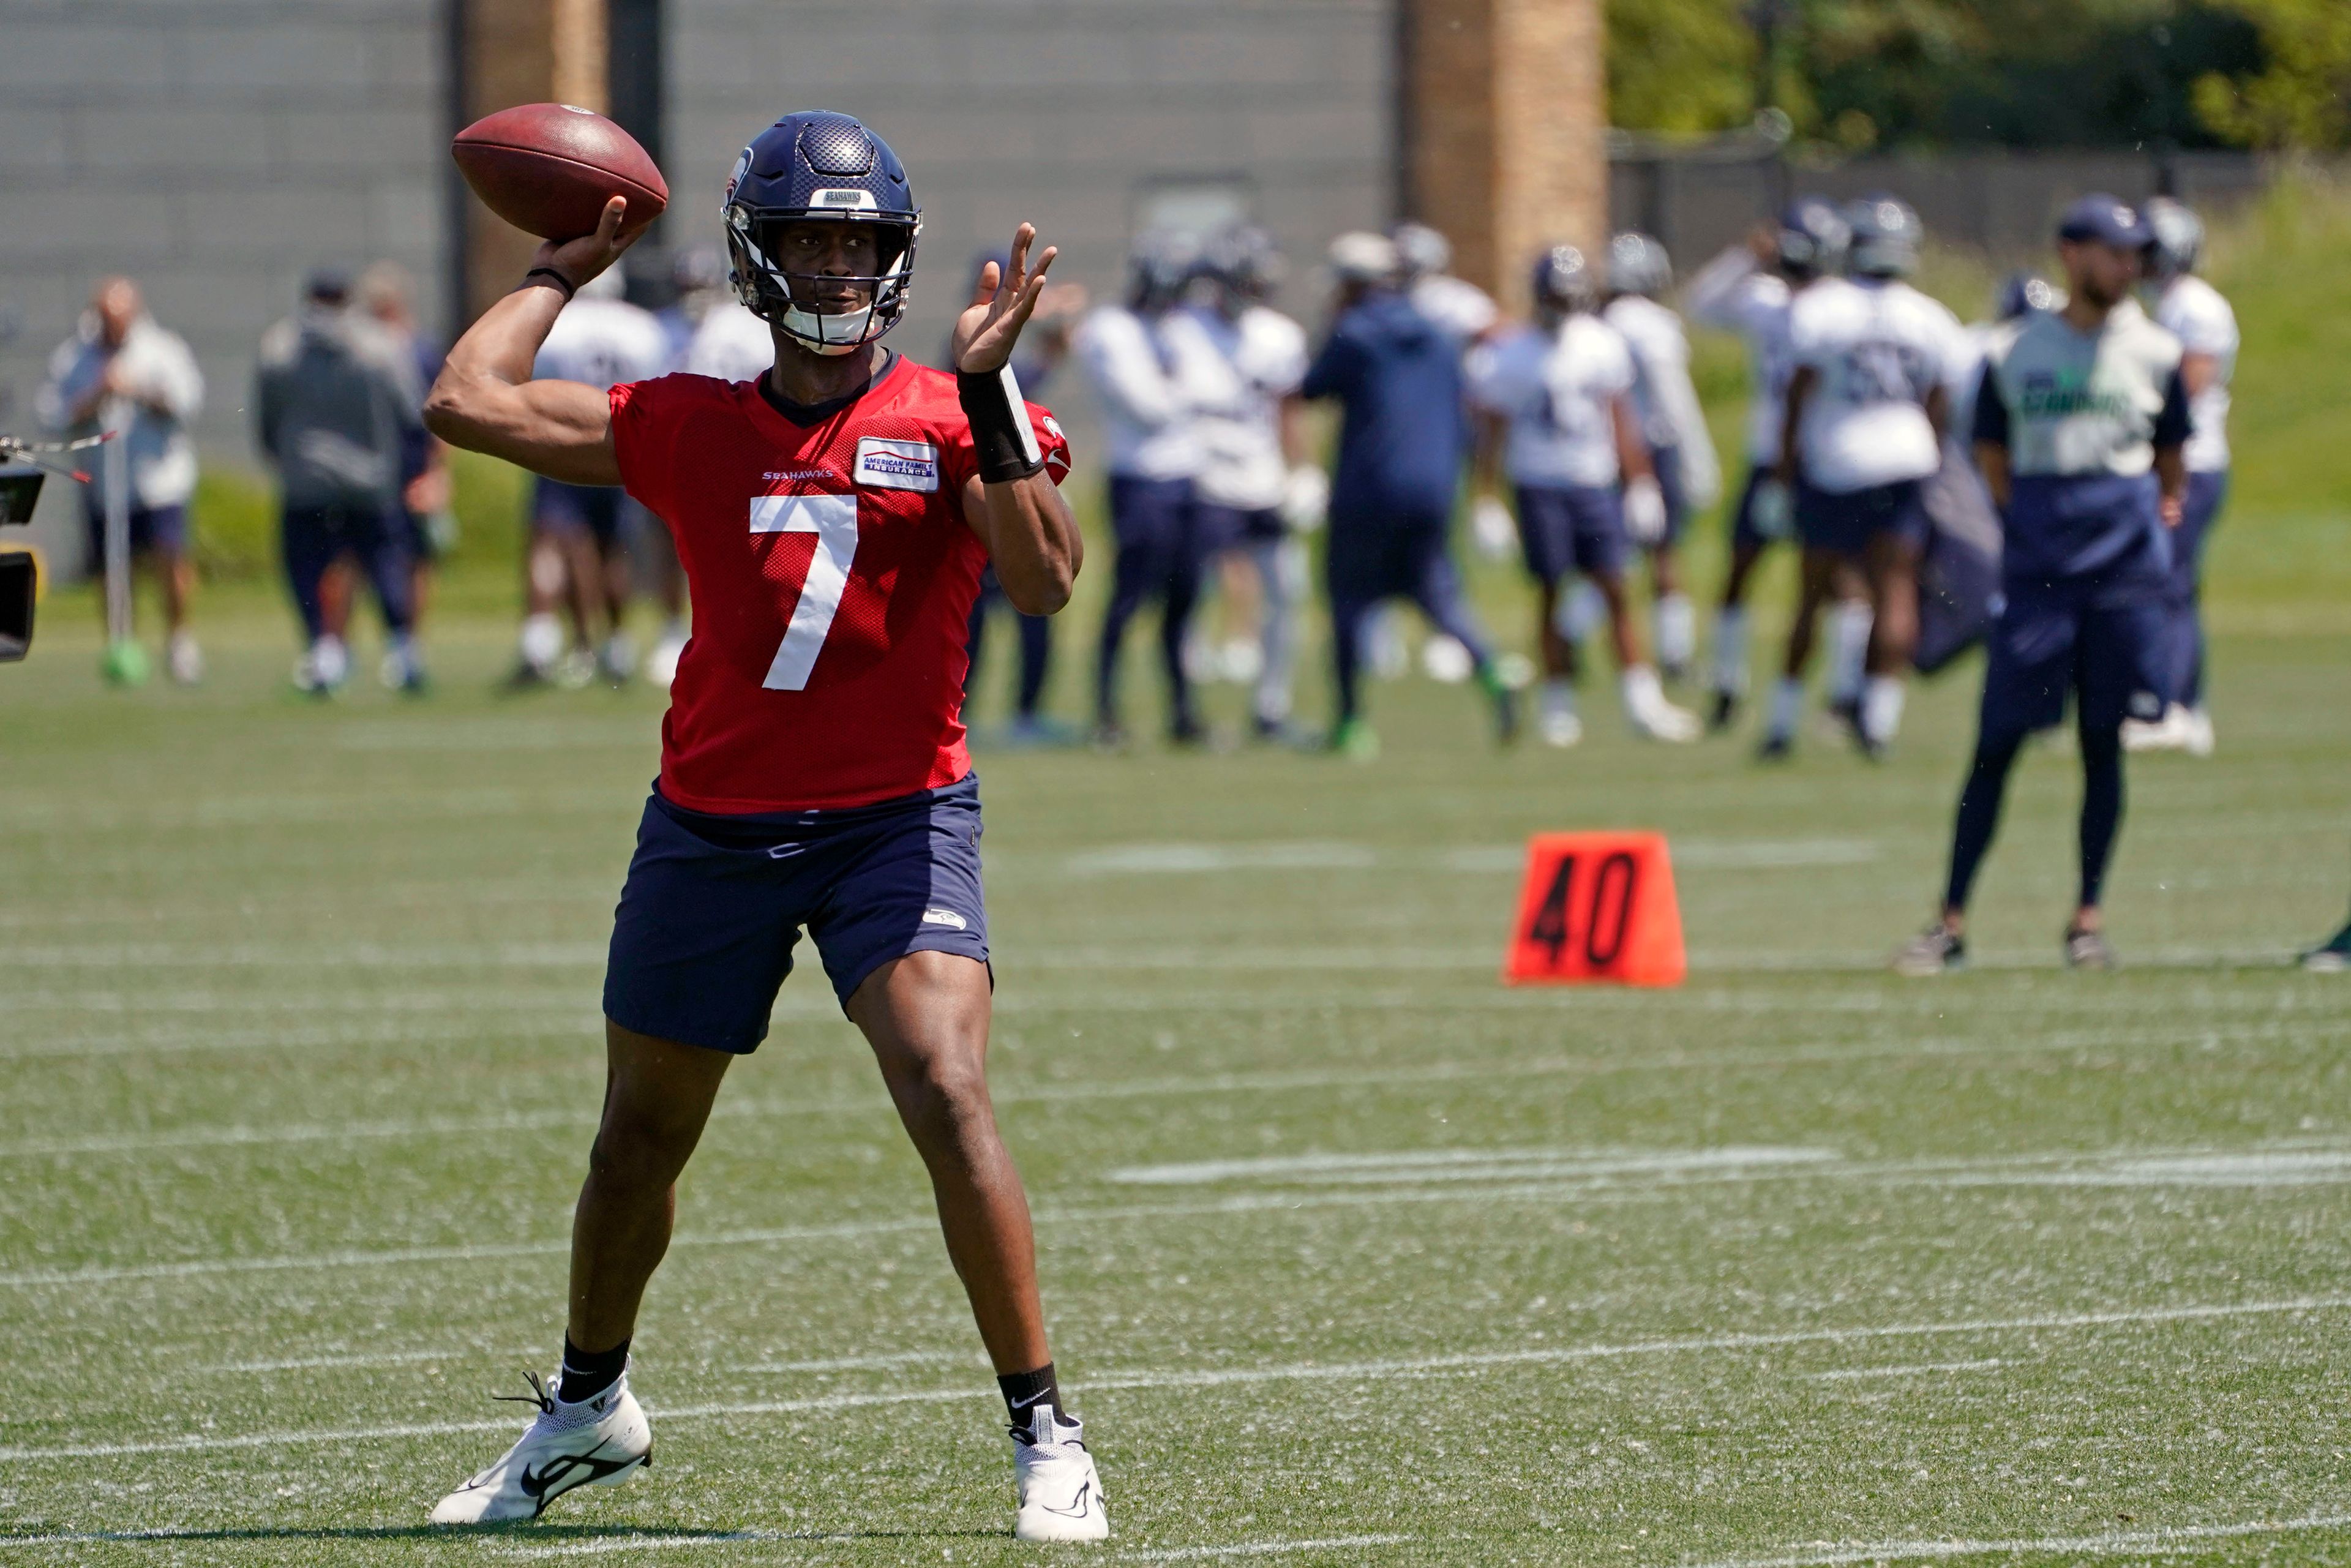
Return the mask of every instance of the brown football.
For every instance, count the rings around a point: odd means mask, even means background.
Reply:
[[[628,200],[622,234],[633,234],[660,214],[669,199],[665,181],[643,148],[617,123],[590,110],[554,103],[517,106],[490,114],[458,133],[453,143],[452,155],[473,190],[494,213],[527,233],[561,241],[593,233],[606,201],[617,194]]]

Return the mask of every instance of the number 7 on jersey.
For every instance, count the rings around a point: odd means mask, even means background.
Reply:
[[[795,495],[752,497],[749,504],[749,531],[753,534],[814,533],[816,544],[789,622],[763,683],[765,689],[803,691],[839,609],[859,539],[855,495]]]

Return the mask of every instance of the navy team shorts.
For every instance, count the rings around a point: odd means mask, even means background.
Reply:
[[[1259,542],[1281,540],[1287,530],[1279,508],[1238,508],[1201,501],[1195,507],[1195,530],[1201,557],[1208,559],[1226,551]]]
[[[793,966],[793,949],[806,925],[843,1010],[859,986],[881,965],[915,951],[935,950],[989,960],[978,851],[982,827],[977,775],[950,786],[860,808],[756,816],[712,815],[683,809],[654,791],[644,809],[610,946],[603,1007],[611,1020],[640,1033],[738,1054],[749,1053],[765,1039],[775,998]]]
[[[624,491],[618,487],[573,485],[541,477],[536,481],[532,517],[534,527],[551,531],[589,533],[601,547],[611,548],[621,537]]]
[[[2011,739],[2062,723],[2069,697],[2078,701],[2081,725],[2086,732],[2112,731],[2127,717],[2158,718],[2162,703],[2148,694],[2161,692],[2168,615],[2161,579],[2141,571],[2124,576],[2008,580],[2004,609],[1987,639],[1989,654],[1979,722],[1984,738],[1993,741]]]
[[[152,507],[133,506],[128,512],[129,545],[133,555],[154,551],[173,555],[185,553],[188,532],[186,508],[183,504]],[[105,511],[96,491],[86,490],[86,516],[90,569],[94,574],[101,569],[104,559]]]
[[[1596,576],[1621,576],[1630,548],[1619,492],[1612,486],[1521,486],[1517,490],[1518,519],[1527,570],[1541,582],[1552,584],[1573,570]]]
[[[1799,480],[1793,503],[1798,532],[1807,549],[1856,557],[1864,553],[1875,535],[1891,531],[1916,549],[1922,549],[1930,532],[1930,520],[1924,506],[1922,480],[1909,480],[1844,493],[1823,491]]]
[[[1770,467],[1756,465],[1750,470],[1732,517],[1730,538],[1733,550],[1750,549],[1759,552],[1771,545],[1784,540],[1789,537],[1784,527],[1778,531],[1766,533],[1758,524],[1755,513],[1758,491],[1775,477]]]

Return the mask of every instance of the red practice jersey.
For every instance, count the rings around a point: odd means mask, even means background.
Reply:
[[[694,622],[664,719],[661,789],[676,805],[708,813],[744,813],[840,809],[902,797],[958,781],[971,768],[960,714],[967,666],[967,620],[987,554],[963,511],[963,486],[977,473],[974,444],[952,375],[899,359],[857,399],[809,427],[791,421],[762,397],[757,384],[682,374],[614,386],[610,394],[615,447],[625,490],[669,524],[690,590]],[[1068,444],[1049,413],[1032,404],[1029,413],[1056,484],[1068,471]]]

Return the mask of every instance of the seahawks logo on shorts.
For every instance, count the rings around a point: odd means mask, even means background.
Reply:
[[[931,907],[925,910],[922,919],[922,924],[941,925],[958,930],[967,930],[969,925],[963,915],[950,910],[935,907]]]

